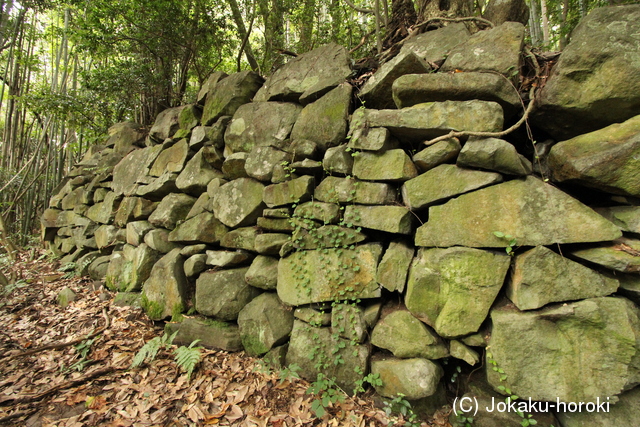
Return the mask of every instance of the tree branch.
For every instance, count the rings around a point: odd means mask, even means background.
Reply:
[[[374,12],[373,10],[359,7],[357,6],[349,0],[344,0],[346,4],[352,8],[353,9],[361,13],[369,14],[373,14]]]

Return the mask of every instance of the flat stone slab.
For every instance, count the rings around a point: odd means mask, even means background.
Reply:
[[[466,193],[484,187],[502,182],[502,176],[497,173],[479,171],[457,167],[456,165],[442,164],[420,175],[415,178],[405,182],[401,189],[404,203],[409,209],[416,210],[426,207],[458,195]]]
[[[387,127],[401,142],[412,143],[417,143],[446,134],[451,131],[467,131],[490,132],[501,131],[504,119],[502,107],[496,102],[471,100],[472,101],[451,101],[422,103],[400,110],[383,110],[359,109],[353,113],[351,123],[351,131],[353,132],[360,127]]]
[[[279,263],[277,287],[278,295],[284,303],[294,306],[317,302],[332,301],[337,299],[358,298],[378,298],[381,294],[380,285],[375,281],[377,264],[383,251],[380,244],[365,244],[352,249],[337,249],[315,250],[295,252],[285,258],[281,258]]]
[[[530,398],[535,401],[593,402],[597,399],[615,402],[615,396],[638,382],[638,340],[640,336],[638,310],[631,301],[622,298],[604,297],[551,306],[541,310],[522,312],[512,306],[506,306],[492,310],[491,317],[493,326],[488,353],[507,377],[509,388],[522,399]],[[487,369],[488,382],[497,390],[504,383],[499,380],[499,374],[491,369]],[[522,338],[526,337],[526,345],[522,345]]]
[[[485,247],[507,247],[507,242],[493,234],[498,231],[515,238],[518,246],[533,246],[563,243],[595,242],[614,240],[622,235],[618,227],[572,197],[534,177],[528,177],[523,180],[514,180],[465,194],[440,206],[434,206],[429,209],[429,222],[417,229],[415,241],[417,246],[445,247],[454,246]]]
[[[501,105],[507,117],[513,116],[517,111],[521,111],[523,107],[518,92],[510,82],[502,76],[494,73],[472,72],[465,72],[461,73],[439,73],[417,74],[405,74],[394,81],[392,88],[395,105],[400,109],[426,102],[440,102],[449,100],[458,101],[473,100],[473,99],[496,102]]]
[[[573,256],[610,269],[624,273],[640,273],[640,240],[624,238],[607,245],[595,248],[583,249],[569,252]]]
[[[614,293],[619,287],[618,280],[604,276],[582,265],[564,257],[543,246],[539,246],[515,257],[510,280],[506,289],[506,294],[520,310],[527,310],[539,308],[549,303],[554,302],[570,301],[594,297],[604,296]]]

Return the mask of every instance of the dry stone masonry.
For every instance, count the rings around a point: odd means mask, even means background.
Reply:
[[[113,125],[103,145],[92,148],[59,186],[42,217],[43,237],[53,252],[117,293],[119,303],[140,304],[152,320],[165,321],[167,331],[177,331],[178,344],[200,339],[207,347],[262,356],[280,366],[298,364],[302,376],[313,381],[322,372],[347,391],[358,390],[369,372],[380,377],[374,388],[387,399],[400,393],[429,411],[453,398],[452,389],[485,403],[502,396],[506,387],[526,401],[592,402],[609,399],[611,410],[605,413],[534,412],[538,425],[573,426],[632,425],[640,416],[637,386],[640,382],[640,59],[640,5],[598,8],[581,22],[536,100],[531,124],[537,143],[517,133],[501,137],[460,137],[424,144],[451,131],[500,132],[518,119],[525,108],[514,85],[523,66],[524,25],[511,21],[471,35],[463,23],[454,23],[411,39],[358,90],[349,83],[352,62],[345,47],[329,44],[294,58],[265,80],[254,72],[212,73],[193,104],[163,111],[148,134],[135,123]],[[474,425],[520,426],[521,418],[517,413],[497,414],[481,408]]]

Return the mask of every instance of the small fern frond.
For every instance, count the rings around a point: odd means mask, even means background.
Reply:
[[[189,379],[198,362],[201,360],[201,347],[191,347],[196,343],[194,342],[188,347],[182,346],[177,348],[174,353],[175,357],[176,363],[180,369],[186,372]]]
[[[155,337],[144,345],[138,352],[135,356],[132,362],[131,368],[135,368],[140,366],[146,361],[150,362],[154,360],[160,348],[163,347],[162,337]]]

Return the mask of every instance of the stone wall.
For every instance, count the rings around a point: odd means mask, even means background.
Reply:
[[[640,5],[597,9],[581,23],[538,97],[532,119],[533,131],[546,142],[532,143],[519,136],[491,137],[521,117],[524,108],[515,87],[523,61],[524,26],[511,22],[471,35],[463,24],[452,24],[413,38],[357,91],[347,81],[352,75],[351,60],[345,48],[329,44],[295,58],[266,79],[247,71],[229,75],[214,72],[201,90],[197,103],[163,111],[149,133],[131,122],[114,125],[103,145],[93,147],[60,185],[42,218],[43,236],[53,252],[118,293],[116,303],[141,304],[151,319],[163,322],[184,344],[198,338],[207,347],[264,356],[277,365],[298,365],[302,376],[314,381],[322,371],[348,392],[359,388],[368,372],[380,377],[375,391],[386,398],[402,394],[432,410],[453,396],[450,386],[485,403],[509,390],[522,399],[552,402],[618,402],[609,413],[587,414],[551,410],[533,414],[539,425],[574,426],[630,425],[640,414],[634,387],[640,382],[640,167]],[[520,426],[519,415],[479,412],[473,425]],[[453,130],[480,132],[490,136],[450,138],[430,145],[429,141]]]

